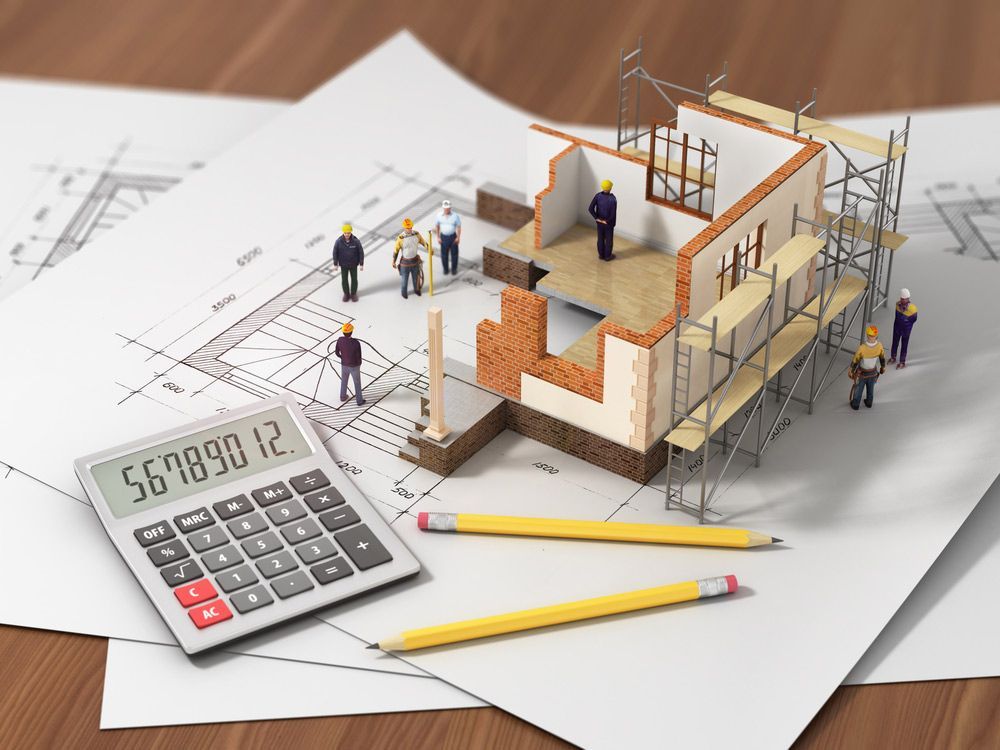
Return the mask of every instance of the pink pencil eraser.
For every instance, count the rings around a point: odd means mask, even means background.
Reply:
[[[417,520],[418,528],[422,530],[427,530],[428,526],[429,516],[428,512],[419,512]]]
[[[735,592],[738,588],[738,583],[735,575],[727,575],[725,577],[727,584],[727,593],[731,593]]]

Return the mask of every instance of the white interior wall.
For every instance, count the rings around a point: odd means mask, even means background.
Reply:
[[[573,151],[566,154],[555,163],[556,179],[551,191],[541,197],[541,241],[543,247],[547,246],[577,222],[578,210],[578,189],[581,148],[577,148]]]
[[[773,135],[695,110],[682,106],[678,110],[677,128],[694,136],[718,144],[718,156],[713,217],[717,217],[734,204],[799,150],[800,145],[788,139]]]
[[[761,266],[767,268],[766,258],[776,252],[790,237],[794,203],[799,203],[801,213],[808,215],[812,210],[817,190],[817,175],[822,155],[817,155],[730,226],[693,258],[690,316],[698,318],[716,304],[718,263],[722,256],[763,221],[768,221]],[[655,345],[657,368],[654,378],[657,384],[654,406],[653,434],[657,437],[667,430],[670,420],[670,406],[674,334],[672,332]],[[708,354],[692,349],[689,395],[692,405],[706,394],[700,388],[707,382]],[[803,302],[807,284],[807,264],[789,280],[791,304],[798,306]],[[742,352],[762,306],[736,328],[737,355]],[[779,304],[775,309],[775,325],[779,324],[783,310],[784,292],[779,292]],[[716,360],[716,379],[722,374],[725,361]],[[763,336],[762,332],[758,334],[758,342]]]
[[[579,169],[578,221],[589,226],[594,224],[587,210],[603,179],[610,179],[614,185],[612,191],[618,200],[616,233],[652,248],[675,253],[710,222],[646,200],[646,166],[592,149],[582,147]]]
[[[529,205],[533,205],[535,196],[547,187],[549,182],[549,163],[551,159],[571,145],[571,141],[530,128],[527,131],[526,148],[525,192]]]
[[[607,335],[605,345],[604,393],[602,402],[598,402],[530,375],[521,373],[521,401],[532,408],[629,447],[629,437],[632,433],[631,414],[637,404],[630,392],[637,378],[633,370],[633,363],[638,360],[638,345]]]

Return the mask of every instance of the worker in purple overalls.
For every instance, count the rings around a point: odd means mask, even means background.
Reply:
[[[601,182],[601,191],[596,194],[591,202],[588,211],[595,220],[597,227],[597,250],[599,258],[604,261],[611,261],[616,257],[613,253],[613,238],[616,221],[617,202],[616,198],[611,192],[614,183],[606,179]]]
[[[917,307],[910,301],[910,291],[904,287],[900,292],[900,298],[896,304],[892,339],[890,364],[896,362],[897,349],[899,348],[899,359],[895,369],[901,369],[905,367],[909,340],[912,329],[918,317]]]
[[[342,335],[337,341],[335,347],[335,355],[341,360],[341,381],[340,398],[342,402],[348,401],[347,384],[349,376],[353,381],[356,402],[359,407],[367,402],[363,399],[360,375],[360,368],[362,363],[361,342],[352,338],[354,326],[349,322],[342,326]]]

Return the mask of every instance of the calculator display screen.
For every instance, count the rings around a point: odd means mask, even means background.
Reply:
[[[275,408],[172,440],[92,466],[91,473],[113,514],[120,518],[177,500],[202,491],[211,489],[311,455],[314,451],[285,407]]]

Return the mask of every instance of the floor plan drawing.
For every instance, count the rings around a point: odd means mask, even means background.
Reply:
[[[1000,180],[991,183],[960,185],[954,182],[940,182],[924,190],[925,202],[904,206],[906,224],[913,233],[948,233],[952,239],[943,248],[947,252],[970,258],[1000,262]]]
[[[6,296],[24,284],[35,279],[141,209],[203,164],[197,160],[184,160],[176,155],[166,156],[136,145],[130,138],[123,138],[105,155],[91,158],[80,155],[31,166],[37,180],[34,190],[11,225],[0,237],[0,247],[5,249],[0,260],[0,296]]]

